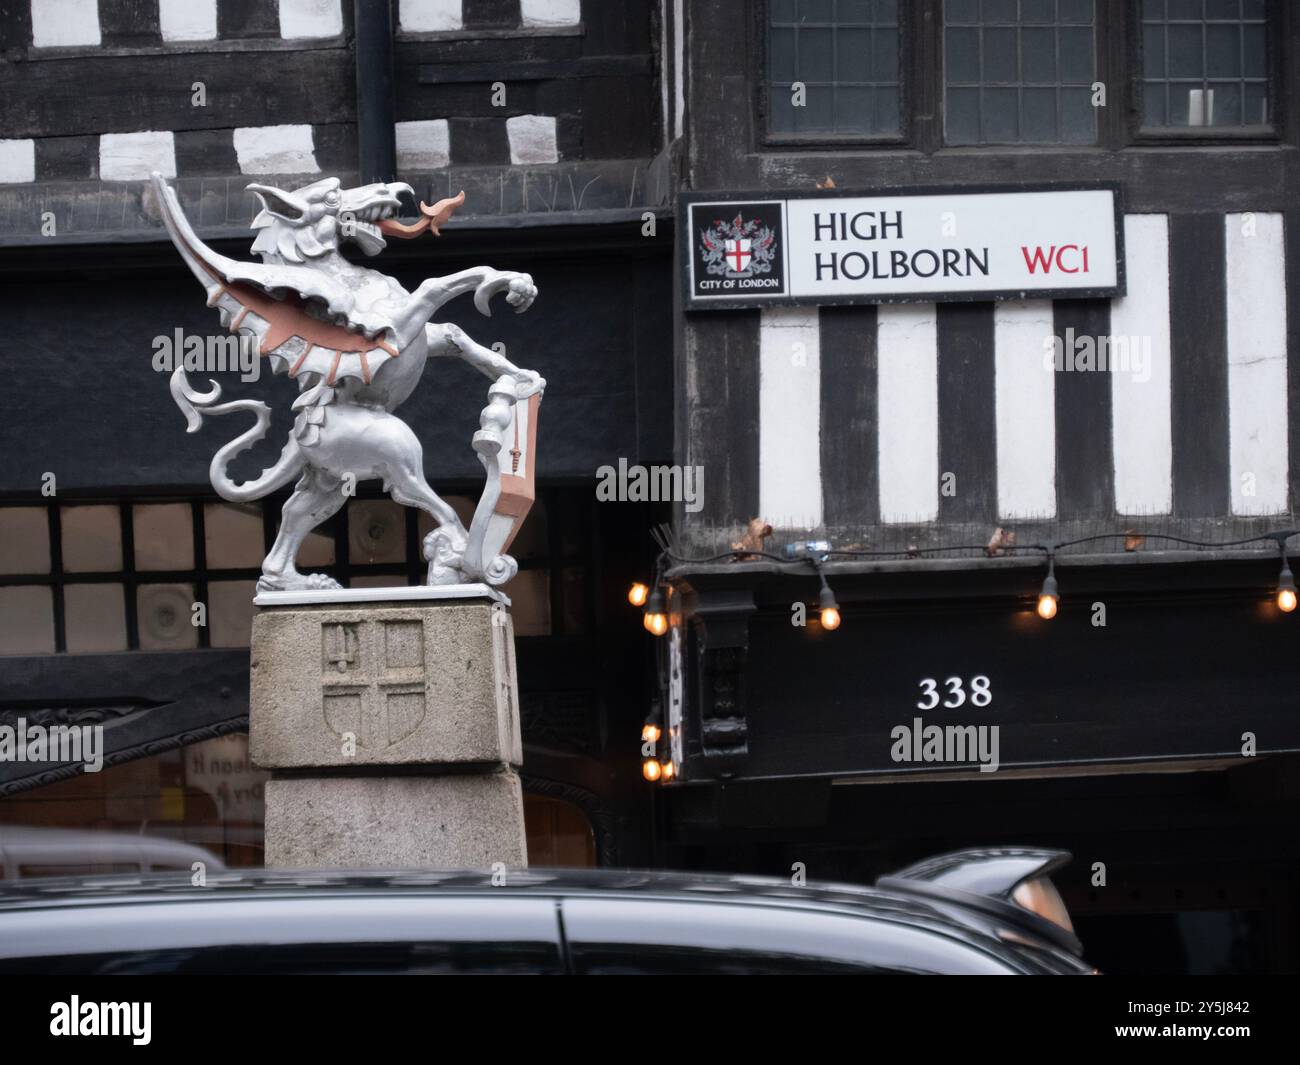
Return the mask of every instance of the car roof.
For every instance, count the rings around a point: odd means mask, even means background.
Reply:
[[[846,884],[796,886],[785,880],[758,876],[613,869],[553,869],[532,867],[495,873],[482,870],[265,870],[227,870],[208,874],[202,887],[193,884],[188,873],[122,874],[43,878],[0,884],[0,911],[69,905],[100,905],[191,897],[281,895],[310,893],[317,896],[386,893],[440,894],[511,893],[551,896],[564,895],[636,894],[645,897],[675,897],[697,901],[708,899],[796,904],[810,902],[866,909],[880,907],[928,912],[929,907],[905,894]]]
[[[378,896],[445,898],[485,897],[544,898],[560,900],[601,899],[729,904],[735,906],[841,913],[935,934],[970,949],[1008,959],[1018,968],[1062,970],[1078,966],[1059,946],[1039,936],[1008,943],[1001,931],[1008,926],[956,900],[927,897],[908,890],[833,883],[798,886],[786,879],[754,876],[612,869],[563,869],[527,868],[495,873],[481,870],[230,870],[208,873],[202,886],[196,886],[188,873],[152,873],[34,879],[0,884],[0,923],[40,913],[50,919],[58,909],[92,910],[98,908],[225,902],[259,905],[280,900],[337,898],[343,903]],[[1041,952],[1057,957],[1051,964]]]

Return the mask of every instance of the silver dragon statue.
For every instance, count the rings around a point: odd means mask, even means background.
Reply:
[[[438,229],[463,202],[464,194],[421,208],[421,219],[412,225],[398,222],[399,194],[413,191],[405,183],[380,183],[345,189],[337,178],[326,178],[292,191],[252,183],[262,208],[251,223],[261,264],[230,259],[198,240],[173,190],[156,172],[151,181],[169,235],[228,330],[251,337],[276,373],[286,373],[299,384],[293,429],[277,461],[254,480],[237,484],[227,475],[227,464],[266,436],[271,412],[266,404],[250,398],[221,402],[222,390],[215,380],[207,393],[193,388],[180,364],[171,375],[171,393],[194,433],[208,416],[248,411],[256,424],[217,451],[208,470],[212,486],[224,500],[252,502],[296,480],[276,539],[263,564],[258,591],[338,588],[337,582],[322,574],[299,574],[294,562],[307,533],[342,507],[356,482],[378,478],[395,501],[425,509],[438,524],[423,542],[429,584],[505,583],[518,569],[506,550],[533,501],[537,413],[546,381],[472,339],[457,326],[429,321],[439,308],[458,295],[473,292],[476,307],[487,316],[491,297],[501,291],[516,313],[527,310],[538,293],[529,274],[477,267],[425,281],[412,293],[383,273],[351,263],[339,251],[346,240],[371,257],[386,247],[386,237],[409,238]],[[426,481],[421,444],[410,427],[393,413],[418,385],[428,357],[459,356],[494,380],[472,443],[489,477],[469,529]]]

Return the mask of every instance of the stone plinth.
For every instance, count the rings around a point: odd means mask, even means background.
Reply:
[[[513,867],[527,866],[521,786],[517,774],[504,767],[498,772],[433,776],[347,776],[274,777],[266,786],[266,866],[285,868],[336,867],[441,868],[489,868],[498,861]]]
[[[250,745],[253,762],[273,773],[266,790],[266,865],[282,867],[485,867],[497,862],[526,865],[521,789],[515,769],[522,761],[512,624],[507,606],[490,598],[447,598],[441,593],[371,603],[356,589],[321,600],[266,607],[254,618],[250,674]]]

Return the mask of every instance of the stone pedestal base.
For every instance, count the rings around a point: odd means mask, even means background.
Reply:
[[[527,866],[521,789],[518,776],[508,768],[486,774],[404,777],[275,777],[266,785],[266,866],[286,868],[358,868],[362,867],[488,869],[498,862],[514,867]]]
[[[515,768],[522,761],[512,624],[507,607],[490,599],[438,599],[281,605],[263,610],[254,618],[250,670],[250,749],[253,762],[273,773],[266,790],[265,860],[268,867],[485,868],[497,862],[526,866],[522,795]]]

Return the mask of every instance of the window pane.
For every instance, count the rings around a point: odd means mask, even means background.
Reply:
[[[1091,84],[1094,77],[1095,66],[1093,53],[1094,33],[1091,27],[1084,28],[1064,28],[1060,30],[1060,53],[1061,81],[1066,84]]]
[[[1022,14],[1022,23],[1026,25],[1043,24],[1053,24],[1056,19],[1056,5],[1055,0],[1022,0],[1021,10]]]
[[[980,75],[979,50],[979,30],[949,27],[946,33],[946,70],[949,83],[960,83],[973,84],[978,83]]]
[[[1046,89],[1025,89],[1023,99],[1024,141],[1050,143],[1058,139],[1056,108],[1056,94],[1054,90]]]
[[[1091,91],[1087,89],[1063,89],[1061,93],[1061,139],[1063,143],[1074,144],[1087,144],[1094,143],[1096,139],[1096,108],[1092,106]]]
[[[1209,116],[1209,124],[1220,126],[1243,126],[1241,83],[1234,82],[1210,82],[1211,102],[1212,109]]]
[[[348,507],[349,559],[353,565],[404,562],[406,557],[405,522],[404,507],[389,500],[370,501],[352,501]]]
[[[804,81],[813,82],[829,82],[834,80],[833,53],[835,34],[831,29],[809,28],[801,28],[798,34],[797,51],[799,78]]]
[[[192,622],[195,598],[193,586],[189,584],[152,584],[140,586],[137,591],[137,609],[140,649],[145,650],[169,650],[194,648],[198,646],[198,629]]]
[[[255,609],[253,602],[256,586],[255,581],[217,581],[208,585],[208,608],[209,642],[212,647],[249,647],[251,633],[251,624]]]
[[[1249,0],[1167,0],[1166,4],[1147,0],[1143,6],[1144,122],[1149,128],[1199,126],[1234,127],[1266,125],[1270,120],[1265,7]]]
[[[205,557],[208,568],[257,568],[265,555],[261,506],[257,504],[239,504],[222,503],[206,505],[204,509]]]
[[[1209,25],[1206,30],[1206,51],[1207,73],[1213,77],[1240,77],[1242,73],[1241,66],[1241,27],[1236,25]]]
[[[123,563],[121,539],[121,513],[117,505],[63,506],[60,513],[62,556],[63,569],[67,572],[114,572],[122,569]]]
[[[768,6],[767,66],[768,126],[775,133],[877,136],[895,134],[900,126],[896,109],[886,114],[881,101],[897,100],[899,65],[896,4],[887,0],[799,0],[798,4],[774,3]],[[797,105],[792,98],[792,85],[803,84],[805,93]]]
[[[1206,17],[1210,19],[1228,19],[1235,20],[1240,18],[1240,0],[1206,0]]]
[[[140,570],[190,570],[194,568],[193,535],[190,505],[186,503],[137,505],[132,508],[135,567]]]
[[[1063,114],[1067,92],[1073,101],[1078,89],[1090,88],[1096,77],[1094,0],[985,0],[978,10],[959,0],[945,0],[945,136],[948,144],[1045,143],[1094,143],[1096,138],[1095,115],[1082,115],[1073,102],[1068,123]]]
[[[979,0],[946,0],[945,7],[945,20],[948,25],[975,25],[979,23]]]
[[[985,83],[1015,83],[1019,76],[1017,46],[1018,32],[1015,28],[986,28],[983,32],[983,79]]]
[[[897,31],[886,28],[878,28],[872,31],[872,81],[892,86],[897,84],[899,65],[899,44]]]
[[[69,584],[64,588],[66,641],[67,651],[74,653],[102,653],[127,650],[124,586],[120,584]]]
[[[305,571],[309,567],[332,566],[335,561],[334,537],[329,532],[314,531],[305,538],[298,554],[297,565]]]
[[[1245,125],[1266,125],[1271,123],[1266,88],[1261,84],[1247,84],[1245,94]]]
[[[49,587],[35,586],[0,586],[0,655],[39,654],[53,653],[55,648],[52,591]]]
[[[872,88],[848,87],[841,87],[837,90],[836,105],[836,116],[837,128],[851,128],[872,121],[872,102],[873,92]]]
[[[1165,99],[1166,85],[1162,82],[1146,82],[1143,89],[1144,125],[1149,126],[1164,126],[1167,122],[1165,107]]]
[[[1057,77],[1056,48],[1056,35],[1052,29],[1027,29],[1022,32],[1022,73],[1025,83],[1053,83]]]
[[[1143,48],[1144,52],[1143,63],[1144,75],[1148,78],[1164,77],[1166,73],[1165,56],[1165,28],[1161,25],[1145,25],[1143,29]]]
[[[983,93],[982,102],[982,140],[986,143],[1010,143],[1020,139],[1018,114],[1019,94],[1016,89],[994,88],[986,88]]]
[[[979,89],[949,89],[947,96],[946,119],[946,138],[949,144],[960,145],[977,144],[980,139],[979,132],[980,116]]]
[[[840,29],[836,34],[836,76],[838,81],[870,81],[872,65],[872,32],[868,29]]]
[[[769,38],[769,47],[770,79],[775,82],[788,83],[796,80],[795,30],[791,28],[774,28]]]
[[[1266,33],[1264,25],[1246,25],[1243,29],[1244,75],[1249,78],[1264,78],[1267,74],[1267,58]]]
[[[1018,19],[1018,0],[983,0],[982,9],[983,20],[986,24],[993,23],[1004,23],[1015,24]]]
[[[0,507],[0,573],[15,574],[46,574],[50,572],[49,519],[45,507]]]

